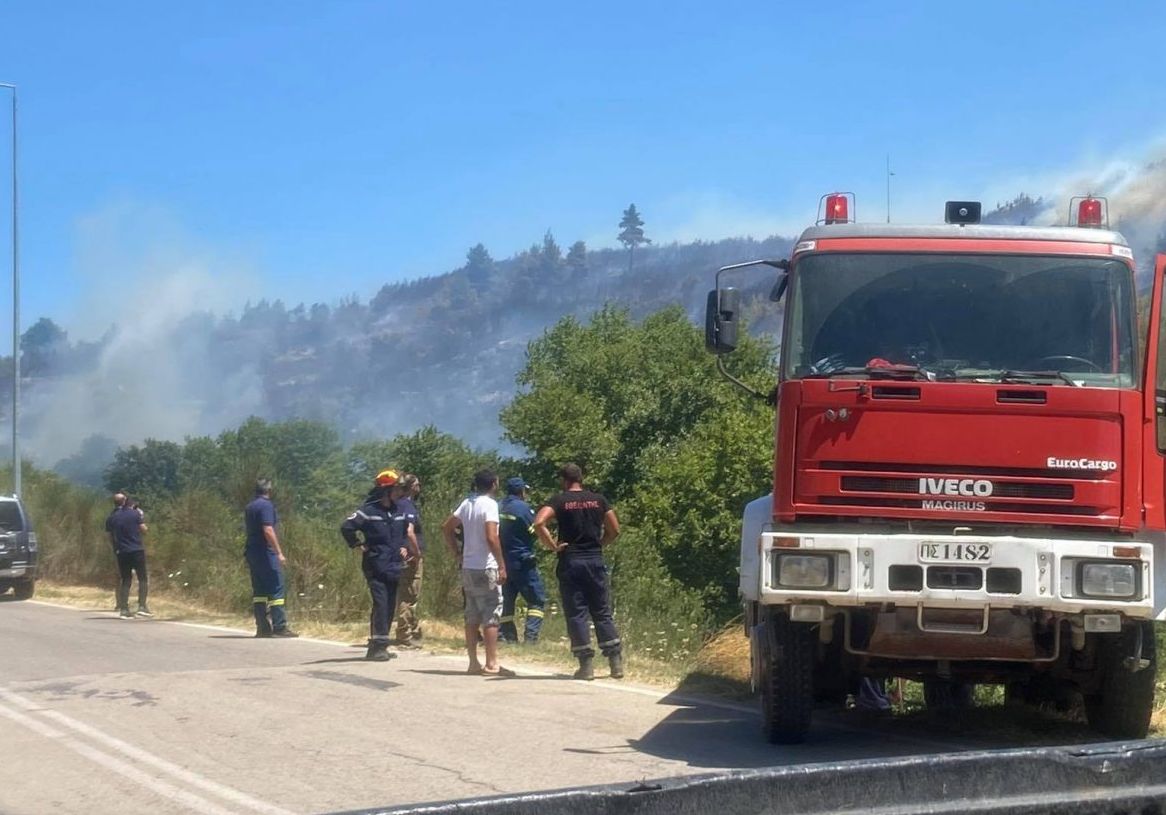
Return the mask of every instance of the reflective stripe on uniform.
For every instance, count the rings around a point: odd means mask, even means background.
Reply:
[[[590,643],[584,645],[572,647],[572,653],[576,653],[593,650]]]
[[[542,618],[545,616],[544,610],[542,608],[532,607],[528,609],[527,613],[529,617]]]
[[[508,615],[500,617],[499,620],[500,623],[512,623],[515,621],[515,617],[512,613],[512,615]]]
[[[269,598],[265,596],[254,596],[252,599],[253,604],[265,604],[268,602]]]
[[[279,598],[277,599],[273,599],[269,601],[269,605],[274,606],[282,606],[286,603],[284,598]]]
[[[618,638],[612,640],[604,642],[599,643],[599,648],[607,648],[619,645],[621,644],[621,640]]]
[[[518,520],[517,516],[510,514],[501,512],[499,516],[501,520],[514,521]]]

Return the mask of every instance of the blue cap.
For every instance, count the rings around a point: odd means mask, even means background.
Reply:
[[[506,485],[507,492],[510,494],[517,494],[525,490],[529,489],[529,486],[522,477],[513,477],[507,480]]]

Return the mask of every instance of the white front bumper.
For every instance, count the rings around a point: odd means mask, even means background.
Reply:
[[[1037,608],[1057,613],[1075,614],[1087,611],[1119,612],[1134,618],[1154,617],[1154,546],[1148,543],[1006,537],[897,534],[819,534],[784,529],[760,534],[757,599],[764,604],[785,604],[808,601],[847,607],[874,604],[944,608]],[[1141,563],[1139,591],[1132,599],[1085,597],[1077,584],[1076,567],[1081,561],[1104,562],[1112,560]],[[778,587],[774,567],[775,558],[783,554],[831,554],[834,588],[823,590]],[[987,578],[979,588],[929,588],[929,567],[955,566],[1019,570],[1019,592],[989,591]],[[991,544],[992,550],[990,562],[925,562],[920,555],[920,544]],[[921,568],[923,577],[920,587],[903,590],[900,582],[892,589],[891,566],[908,566]],[[1131,546],[1137,550],[1138,559],[1129,558]],[[1114,547],[1123,548],[1121,557],[1115,557]],[[777,538],[786,545],[775,548]]]

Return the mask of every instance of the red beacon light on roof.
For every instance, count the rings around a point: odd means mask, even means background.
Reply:
[[[1070,205],[1070,224],[1078,227],[1095,228],[1108,228],[1108,199],[1090,196],[1079,196],[1073,198]]]
[[[837,192],[825,195],[820,199],[819,208],[819,217],[816,222],[820,225],[829,225],[853,222],[850,214],[854,207],[854,194]]]

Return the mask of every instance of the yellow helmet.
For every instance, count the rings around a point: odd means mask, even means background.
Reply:
[[[400,478],[398,474],[395,470],[387,469],[380,472],[376,475],[375,482],[376,486],[381,487],[387,487],[394,486]]]

